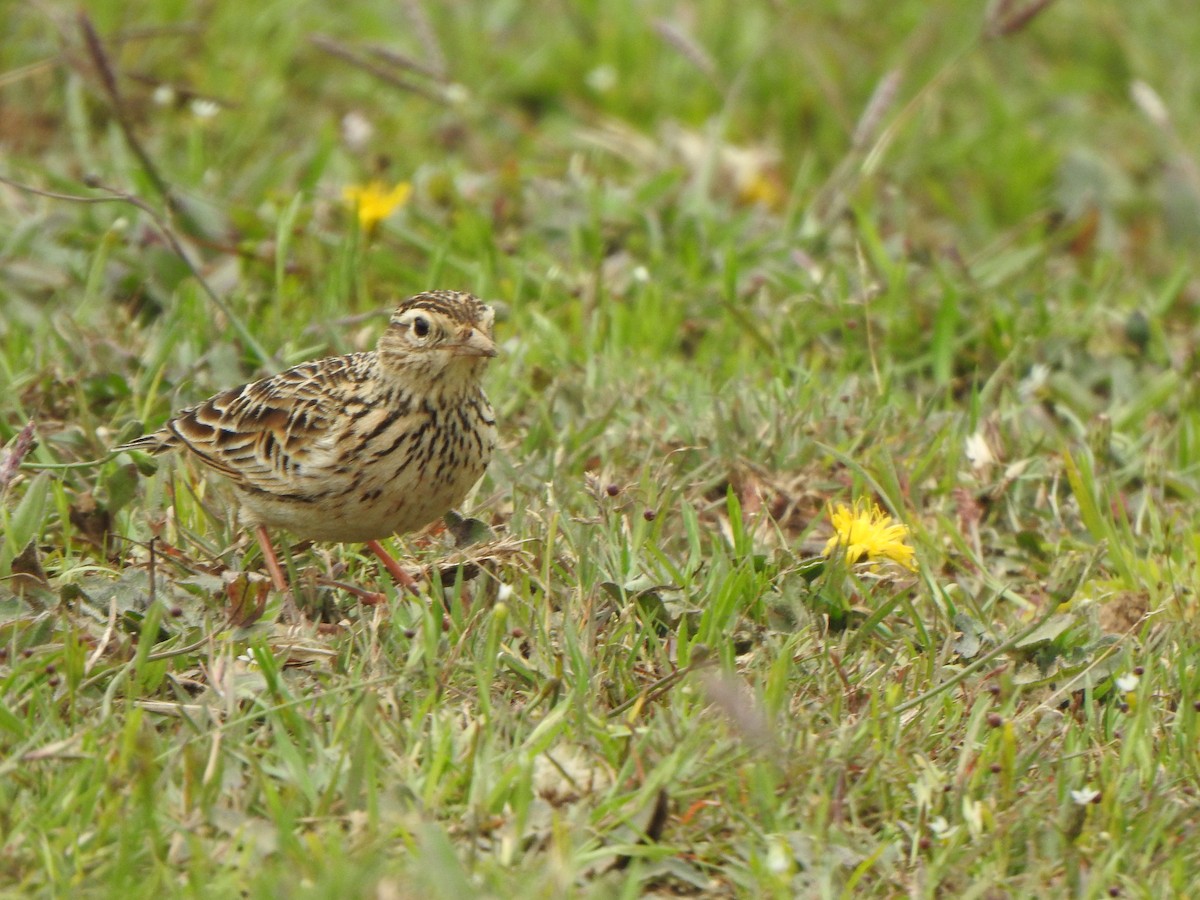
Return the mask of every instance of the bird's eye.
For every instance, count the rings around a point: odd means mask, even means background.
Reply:
[[[430,329],[430,323],[425,317],[419,316],[413,320],[413,329],[415,334],[419,337],[423,338],[429,335]]]

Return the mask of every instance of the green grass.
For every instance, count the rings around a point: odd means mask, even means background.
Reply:
[[[611,2],[86,4],[98,49],[69,4],[13,6],[0,52],[0,444],[12,451],[30,420],[38,441],[0,492],[0,888],[12,896],[964,896],[1187,896],[1198,888],[1200,415],[1196,402],[1195,251],[1200,215],[1197,19],[1180,3],[1053,4],[1025,23],[996,3]],[[106,449],[210,393],[309,357],[370,347],[395,299],[432,286],[469,290],[501,304],[500,355],[487,376],[502,428],[502,452],[463,511],[488,523],[492,538],[461,548],[447,535],[398,539],[396,549],[432,576],[420,601],[399,594],[358,546],[291,545],[287,564],[313,628],[285,626],[253,543],[238,531],[227,486],[184,463],[139,468]],[[829,536],[828,504],[871,498],[909,526],[919,572],[816,562]],[[374,178],[414,184],[411,201],[370,235],[359,234],[341,191]],[[386,591],[387,604],[366,608],[330,580]],[[371,46],[406,54],[435,76],[390,66]],[[348,113],[371,123],[359,144],[344,136]]]

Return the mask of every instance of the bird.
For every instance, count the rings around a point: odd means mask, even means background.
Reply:
[[[422,528],[457,506],[483,474],[499,441],[495,416],[481,383],[487,362],[496,356],[493,309],[470,293],[432,289],[399,302],[373,350],[309,361],[272,376],[229,389],[174,414],[160,429],[114,448],[114,452],[139,451],[153,456],[180,449],[232,482],[239,504],[239,522],[255,533],[275,589],[287,594],[287,583],[270,539],[270,529],[283,529],[306,541],[364,543],[398,583],[415,592],[415,582],[379,542],[384,538]]]

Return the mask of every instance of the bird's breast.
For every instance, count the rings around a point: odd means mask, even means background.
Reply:
[[[426,401],[374,407],[357,417],[349,433],[337,442],[342,451],[323,458],[319,467],[304,472],[304,484],[288,497],[243,492],[242,502],[249,523],[285,528],[301,538],[324,541],[366,541],[420,529],[459,504],[486,469],[498,439],[491,407],[482,394],[450,405]]]

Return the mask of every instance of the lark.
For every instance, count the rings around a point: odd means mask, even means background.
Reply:
[[[286,593],[287,583],[270,540],[269,529],[283,529],[304,540],[365,543],[399,583],[413,590],[413,580],[379,542],[384,538],[422,528],[456,506],[483,474],[498,441],[494,414],[482,387],[482,377],[487,361],[497,355],[493,337],[494,311],[469,293],[431,290],[399,303],[374,350],[310,361],[270,377],[227,390],[174,415],[161,429],[116,448],[158,454],[181,449],[231,481],[240,503],[240,522],[255,532],[275,588]]]

